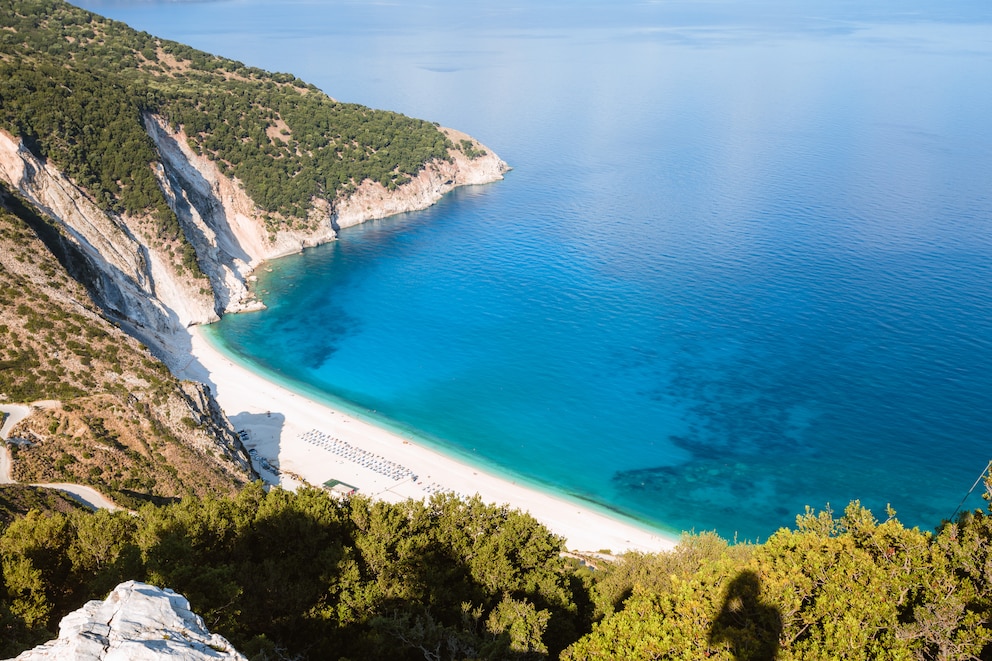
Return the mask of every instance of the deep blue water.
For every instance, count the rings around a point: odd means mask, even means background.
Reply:
[[[337,1],[89,2],[80,4],[148,31],[261,67],[294,72],[341,100],[392,109],[468,131],[515,167],[502,183],[458,191],[426,211],[346,230],[337,242],[275,263],[259,282],[268,312],[226,317],[214,330],[230,349],[474,461],[670,529],[716,530],[725,535],[762,539],[809,507],[838,509],[857,498],[881,516],[890,502],[904,523],[930,528],[952,513],[992,454],[992,19],[987,3],[855,2],[435,2],[386,5]]]

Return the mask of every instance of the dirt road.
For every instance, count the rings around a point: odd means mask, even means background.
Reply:
[[[30,485],[61,490],[67,493],[76,500],[90,509],[105,509],[116,510],[120,508],[92,487],[78,484],[66,483],[43,483]],[[12,428],[31,413],[31,407],[26,405],[0,405],[0,412],[8,414],[0,430],[0,439],[6,441]],[[0,484],[14,484],[9,450],[5,442],[0,448]]]

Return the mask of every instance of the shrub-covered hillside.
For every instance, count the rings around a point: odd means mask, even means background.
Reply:
[[[428,502],[376,503],[360,498],[342,502],[319,490],[265,492],[255,485],[232,499],[187,500],[163,507],[145,506],[137,513],[35,513],[14,522],[0,536],[3,583],[0,593],[0,654],[10,654],[51,636],[59,618],[91,598],[102,598],[119,580],[139,579],[183,592],[211,627],[253,659],[642,659],[721,660],[868,659],[968,660],[992,658],[992,518],[971,512],[934,533],[905,528],[893,518],[880,522],[855,502],[840,517],[806,512],[793,530],[781,530],[762,545],[730,545],[713,534],[686,536],[672,553],[631,554],[593,571],[561,556],[562,541],[525,514],[440,495]]]
[[[74,500],[67,494],[61,491],[25,485],[9,484],[0,486],[0,531],[13,521],[33,510],[41,512],[60,512],[67,513],[83,509],[83,506]]]
[[[270,223],[306,224],[313,197],[332,201],[368,178],[392,189],[418,173],[427,161],[446,158],[455,146],[432,124],[393,113],[337,102],[292,75],[270,73],[152,36],[56,0],[0,0],[0,127],[24,138],[33,151],[52,160],[107,208],[135,215],[154,214],[162,238],[173,240],[180,232],[148,165],[156,160],[155,150],[142,125],[141,114],[146,111],[166,117],[174,127],[184,128],[193,147],[218,162],[222,170],[237,177],[255,202],[271,214]]]
[[[992,659],[992,519],[982,513],[968,513],[934,533],[904,528],[894,517],[880,522],[855,502],[838,518],[827,512],[802,514],[794,530],[780,530],[762,545],[729,545],[712,535],[686,539],[675,553],[652,556],[628,556],[624,563],[612,569],[597,585],[597,604],[606,617],[563,655],[563,659],[750,659],[756,661],[814,659],[881,659],[954,660]]]
[[[50,246],[58,246],[57,229],[0,185],[0,402],[55,401],[54,406],[35,412],[13,431],[29,443],[9,446],[14,462],[14,478],[21,482],[77,482],[94,486],[120,504],[133,507],[150,499],[178,498],[186,494],[231,493],[249,478],[243,459],[237,457],[238,440],[226,420],[203,395],[199,385],[181,383],[140,344],[103,318],[83,287],[73,279],[39,236],[47,238]]]
[[[233,499],[191,499],[165,507],[146,506],[135,515],[120,513],[30,515],[10,525],[0,539],[4,592],[0,593],[0,656],[49,638],[60,617],[95,595],[102,596],[121,580],[136,578],[183,592],[208,625],[253,658],[368,659],[477,658],[537,658],[556,652],[581,634],[582,623],[589,620],[582,585],[559,555],[561,541],[525,514],[439,495],[428,503],[409,502],[396,505],[359,499],[342,502],[319,490],[265,492],[255,485]]]

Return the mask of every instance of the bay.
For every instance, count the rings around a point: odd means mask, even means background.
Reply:
[[[89,2],[78,4],[146,31],[267,69],[293,72],[340,100],[396,110],[470,132],[515,167],[501,183],[457,191],[431,209],[345,230],[337,242],[277,262],[260,280],[268,312],[226,317],[214,330],[217,339],[242,356],[463,458],[670,530],[715,530],[728,537],[762,539],[809,507],[839,509],[856,498],[882,516],[890,503],[905,523],[931,528],[950,515],[990,458],[992,379],[992,133],[992,37],[990,11],[978,3],[877,3],[691,2],[363,3],[329,0],[178,2]]]

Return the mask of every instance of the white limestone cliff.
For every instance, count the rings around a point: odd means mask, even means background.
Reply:
[[[226,639],[207,630],[202,619],[191,611],[188,600],[175,592],[134,581],[128,581],[117,586],[104,601],[91,601],[62,619],[58,638],[19,655],[15,661],[49,661],[71,659],[79,661],[161,661],[165,659],[187,661],[227,660],[247,661]]]
[[[294,253],[304,248],[319,245],[335,238],[337,230],[371,220],[426,208],[437,202],[444,194],[460,186],[490,183],[500,179],[511,168],[496,155],[461,132],[446,128],[440,128],[455,144],[468,140],[486,154],[471,159],[455,149],[451,151],[452,161],[432,161],[411,181],[391,191],[377,182],[367,180],[359,185],[355,193],[344,199],[336,201],[333,210],[324,200],[314,200],[310,216],[318,218],[317,228],[313,230],[282,230],[270,241],[262,219],[264,212],[256,206],[237,181],[222,174],[214,162],[192,151],[184,132],[173,130],[161,117],[145,115],[145,124],[162,157],[168,180],[174,190],[181,189],[193,206],[193,223],[204,220],[217,235],[217,247],[235,260],[243,261],[253,268],[262,261]],[[203,258],[200,245],[196,245],[198,255]]]
[[[34,206],[37,211],[52,220],[61,231],[64,249],[74,253],[76,275],[86,273],[88,286],[103,307],[113,315],[130,319],[138,326],[161,332],[196,319],[206,320],[207,315],[198,314],[196,297],[162,296],[157,283],[163,279],[161,259],[152,257],[144,243],[121,219],[105,213],[69,179],[30,152],[20,140],[0,129],[0,177]]]
[[[314,199],[311,210],[311,229],[282,229],[272,235],[266,227],[262,210],[251,200],[237,180],[223,174],[212,160],[194,153],[181,130],[174,130],[161,118],[147,113],[143,122],[162,159],[154,172],[210,284],[192,277],[176,264],[173,256],[150,236],[151,220],[106,213],[54,166],[31,153],[19,139],[0,129],[0,178],[58,227],[71,272],[87,286],[107,313],[175,369],[182,361],[176,350],[187,326],[215,321],[223,314],[261,308],[248,289],[250,274],[261,262],[335,239],[338,229],[369,220],[428,207],[457,186],[486,183],[501,179],[509,167],[490,151],[456,130],[442,129],[456,145],[469,139],[478,152],[486,152],[471,159],[454,149],[450,161],[433,161],[408,183],[391,192],[377,182],[364,181],[350,197],[332,202]]]
[[[438,201],[444,194],[459,186],[489,183],[503,178],[510,167],[489,150],[479,145],[467,135],[455,129],[440,128],[454,144],[467,139],[486,154],[471,159],[455,149],[451,153],[452,161],[435,161],[429,164],[412,180],[395,191],[390,191],[377,182],[367,180],[360,185],[355,193],[337,204],[333,220],[338,228],[349,227],[369,220],[426,208]]]

